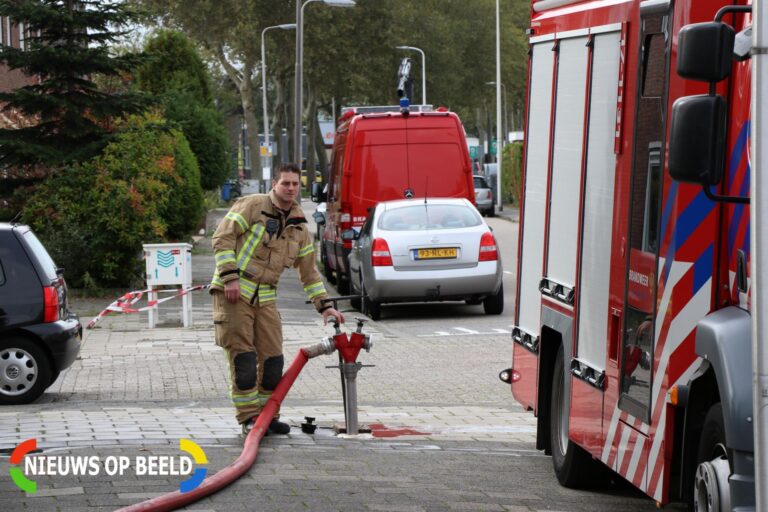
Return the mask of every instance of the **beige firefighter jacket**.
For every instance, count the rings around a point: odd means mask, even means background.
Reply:
[[[235,203],[216,229],[212,239],[216,268],[211,285],[211,290],[224,290],[224,284],[239,277],[241,299],[249,303],[262,305],[276,300],[277,285],[284,269],[293,266],[297,269],[306,294],[318,311],[329,305],[320,302],[328,297],[321,277],[315,266],[313,242],[309,232],[307,222],[299,205],[295,202],[287,216],[275,206],[277,202],[273,192],[242,197]]]

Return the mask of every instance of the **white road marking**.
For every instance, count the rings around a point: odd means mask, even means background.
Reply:
[[[461,331],[468,334],[479,334],[479,332],[474,330],[461,327],[454,327],[454,329]]]

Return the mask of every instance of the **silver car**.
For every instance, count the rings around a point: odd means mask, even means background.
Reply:
[[[355,238],[350,257],[352,293],[362,295],[362,299],[353,300],[352,305],[375,320],[381,317],[381,304],[389,302],[465,301],[469,304],[483,303],[485,313],[497,315],[503,313],[502,265],[495,238],[475,207],[467,199],[441,199],[432,198],[390,201],[379,203],[368,217],[359,233],[346,232],[346,238]]]
[[[473,175],[475,194],[475,201],[477,209],[479,210],[481,214],[491,217],[495,216],[495,200],[493,190],[489,184],[486,177],[481,175]]]

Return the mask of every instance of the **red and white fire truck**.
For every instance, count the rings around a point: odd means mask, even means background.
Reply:
[[[755,504],[750,266],[750,60],[752,16],[750,2],[714,0],[533,0],[531,11],[527,114],[512,367],[500,376],[510,384],[514,398],[537,416],[537,447],[551,454],[557,479],[566,487],[588,483],[601,462],[661,504],[687,500],[702,510],[754,510]]]

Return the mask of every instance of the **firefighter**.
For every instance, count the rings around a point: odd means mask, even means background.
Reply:
[[[276,306],[277,284],[285,268],[296,267],[305,291],[326,324],[330,316],[343,323],[343,315],[324,301],[328,296],[315,263],[313,241],[308,230],[308,224],[296,199],[300,189],[300,170],[295,164],[284,164],[279,167],[270,193],[245,196],[235,203],[212,235],[216,267],[211,286],[216,344],[224,349],[228,363],[231,397],[236,413],[236,420],[242,425],[244,435],[249,432],[255,420],[282,376],[283,364],[281,319]],[[289,425],[279,421],[277,414],[268,427],[268,433],[287,434],[290,430]]]

